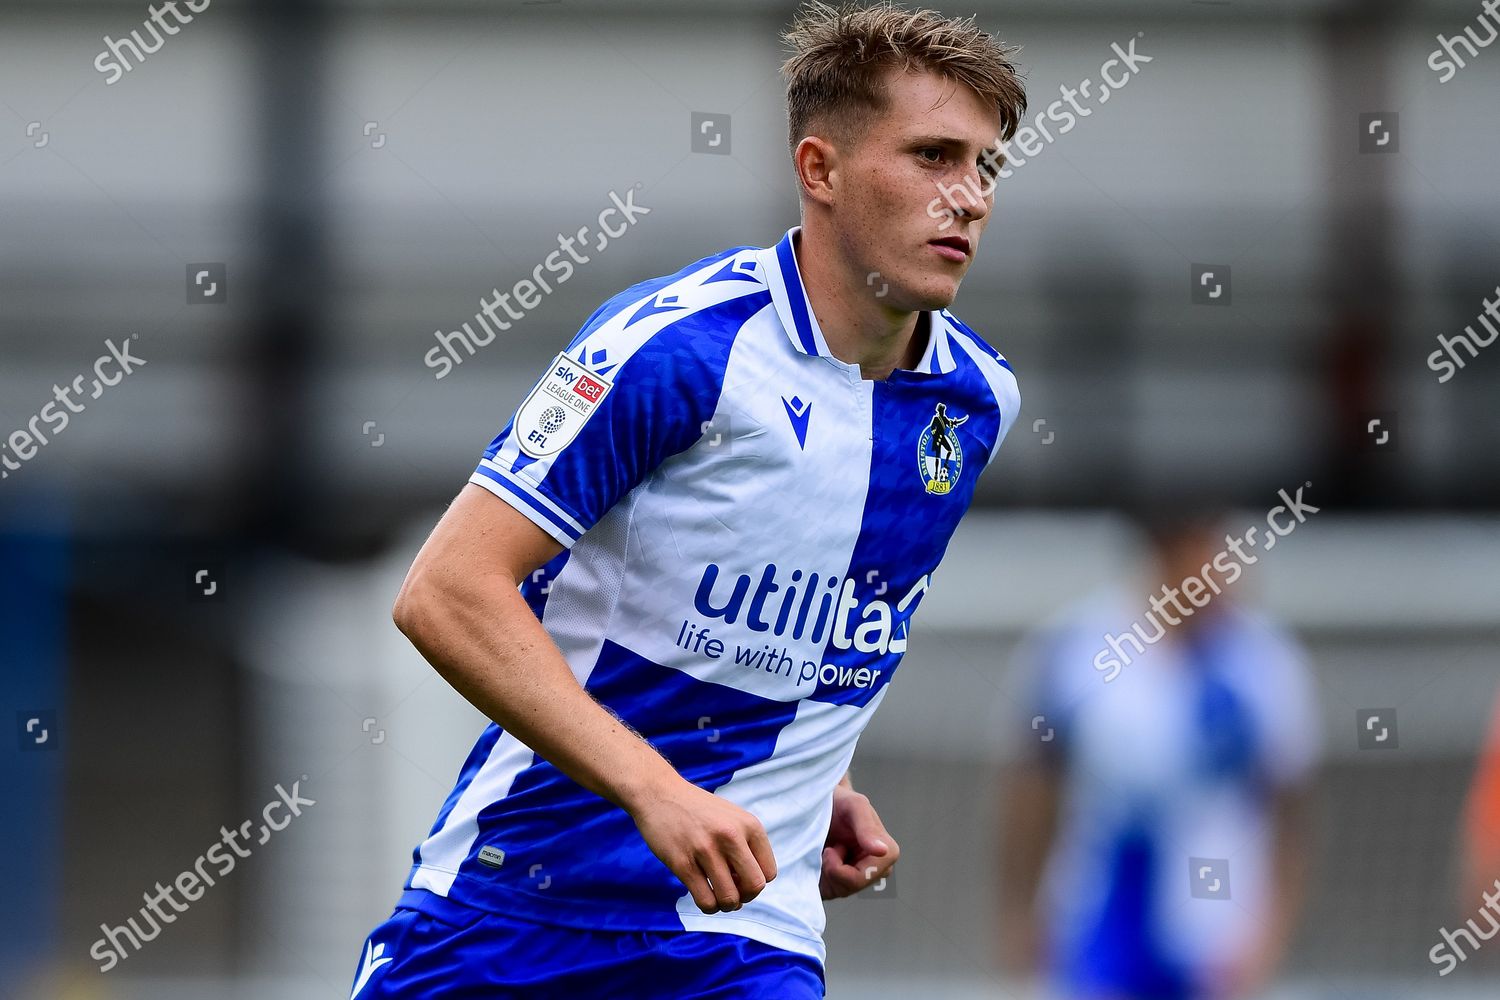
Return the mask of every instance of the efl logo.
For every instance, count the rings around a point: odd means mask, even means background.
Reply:
[[[573,391],[591,402],[598,402],[605,390],[604,385],[585,375],[580,375],[577,381],[573,386]]]
[[[559,452],[573,440],[610,391],[612,383],[606,375],[586,370],[560,353],[552,367],[523,403],[515,419],[514,437],[522,451],[533,458],[544,458]]]

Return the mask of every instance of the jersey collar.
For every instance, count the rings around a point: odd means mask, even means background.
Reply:
[[[845,364],[832,356],[807,296],[794,251],[794,241],[801,231],[801,226],[790,228],[774,247],[759,249],[756,254],[779,319],[793,347],[805,355],[825,357],[838,364]],[[934,310],[927,313],[930,334],[924,355],[915,371],[922,374],[944,374],[956,368],[950,338],[952,326],[944,310]]]
[[[774,247],[759,250],[757,255],[778,316],[793,346],[802,353],[812,356],[832,357],[806,294],[793,248],[801,227],[792,227]]]

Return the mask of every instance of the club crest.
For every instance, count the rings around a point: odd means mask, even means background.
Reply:
[[[961,476],[963,461],[962,449],[956,429],[968,420],[969,416],[955,417],[948,415],[945,404],[937,403],[933,417],[919,437],[917,450],[918,470],[928,494],[944,495],[950,492]]]

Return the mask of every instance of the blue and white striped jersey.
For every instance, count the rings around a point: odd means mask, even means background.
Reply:
[[[616,295],[592,316],[489,447],[471,480],[514,506],[566,548],[521,589],[586,690],[658,748],[685,778],[753,812],[766,827],[780,873],[759,897],[736,912],[705,915],[644,842],[626,812],[582,788],[494,724],[480,736],[427,839],[417,848],[407,887],[545,922],[593,928],[724,931],[823,959],[824,914],[817,886],[834,788],[903,657],[915,611],[985,468],[1017,416],[1020,394],[1007,361],[944,309],[922,315],[917,334],[928,342],[920,365],[875,382],[830,354],[799,278],[792,229],[772,248],[734,248]]]
[[[1108,685],[1093,661],[1104,636],[1127,632],[1141,612],[1126,590],[1091,597],[1032,640],[1026,660],[1033,696],[1016,731],[1033,733],[1044,719],[1047,735],[1032,746],[1056,765],[1062,802],[1041,895],[1048,936],[1048,974],[1059,997],[1209,997],[1219,976],[1256,944],[1274,905],[1275,795],[1306,781],[1319,755],[1314,685],[1297,642],[1270,621],[1232,604],[1215,603],[1192,620],[1194,626],[1147,647]]]

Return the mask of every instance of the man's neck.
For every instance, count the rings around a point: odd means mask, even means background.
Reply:
[[[829,247],[818,245],[807,253],[805,225],[795,238],[793,247],[809,302],[831,354],[840,361],[859,366],[864,380],[884,380],[895,368],[915,369],[927,349],[927,324],[918,322],[923,313],[895,311],[877,299],[878,274],[869,282],[851,276],[841,257]]]

